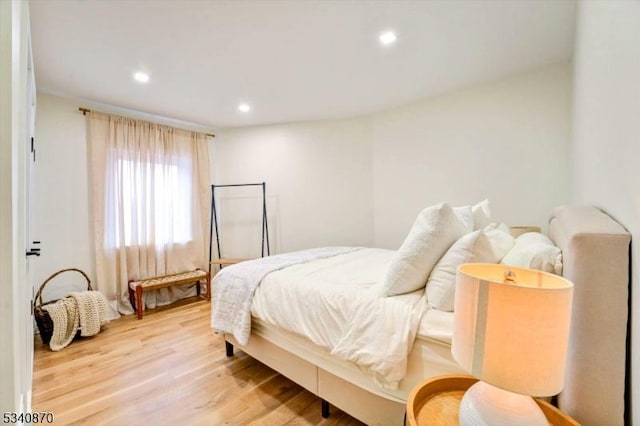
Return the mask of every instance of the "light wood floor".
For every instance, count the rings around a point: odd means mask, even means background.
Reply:
[[[357,425],[361,423],[332,406],[330,419],[321,418],[321,402],[317,397],[276,372],[239,351],[231,359],[225,356],[223,339],[213,333],[210,327],[210,305],[205,301],[192,299],[169,306],[147,311],[141,321],[130,315],[107,324],[97,336],[77,339],[61,352],[53,352],[36,337],[33,394],[33,411],[49,411],[55,413],[55,424],[123,425],[129,424],[180,425],[242,425],[246,424],[277,425]]]

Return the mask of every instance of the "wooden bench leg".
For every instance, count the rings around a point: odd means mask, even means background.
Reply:
[[[229,342],[225,340],[225,344],[226,354],[227,357],[230,357],[234,355],[234,345]]]
[[[142,286],[137,286],[136,289],[136,299],[137,315],[138,319],[142,319],[143,315],[143,308],[142,295],[143,291],[142,290]]]
[[[201,293],[201,286],[200,281],[197,281],[196,283],[197,297],[200,297]]]
[[[210,273],[207,273],[206,281],[207,289],[206,298],[209,302],[211,299],[211,289],[212,291],[211,284],[211,280]]]
[[[135,299],[135,294],[129,285],[128,289],[129,293],[129,295],[130,303],[133,309],[136,310]]]

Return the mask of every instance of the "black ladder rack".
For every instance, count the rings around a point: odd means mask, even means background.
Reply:
[[[262,230],[262,237],[261,256],[264,257],[265,247],[265,241],[267,254],[270,255],[270,250],[268,230],[267,212],[266,205],[266,182],[261,183],[237,184],[215,185],[211,185],[211,213],[210,236],[215,230],[216,242],[216,246],[219,259],[222,259],[220,244],[215,195],[216,188],[233,187],[262,186],[263,209]],[[209,272],[211,273],[213,242],[210,238],[209,257]],[[223,267],[221,263],[219,267]]]

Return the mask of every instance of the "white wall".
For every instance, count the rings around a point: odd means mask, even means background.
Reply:
[[[457,205],[472,204],[486,197],[490,199],[494,217],[511,225],[538,225],[544,228],[552,207],[568,201],[568,152],[571,116],[571,73],[569,64],[560,64],[537,71],[427,99],[417,103],[374,115],[372,132],[373,150],[373,176],[375,231],[375,245],[381,247],[396,248],[401,244],[418,212],[424,207],[445,200]]]
[[[85,118],[78,110],[79,102],[39,93],[36,126],[36,168],[34,188],[35,198],[33,231],[34,237],[41,241],[42,256],[35,260],[34,279],[37,287],[53,273],[61,269],[72,267],[84,270],[95,283],[93,259],[93,242],[89,212],[90,204],[88,182],[86,130]],[[68,284],[84,285],[86,281],[77,273],[66,273],[45,286],[45,300],[64,297],[71,288]]]
[[[272,253],[276,253],[326,245],[373,245],[373,205],[371,168],[370,119],[361,119],[312,122],[222,130],[217,132],[212,151],[212,174],[215,184],[226,184],[266,182],[268,210]],[[253,257],[259,254],[260,243],[261,193],[255,189],[221,190],[219,199],[222,215],[223,256],[228,257]]]
[[[640,237],[640,170],[638,166],[640,157],[640,1],[619,2],[580,2],[578,10],[578,28],[576,36],[574,103],[574,136],[572,152],[573,166],[573,191],[576,202],[599,206],[623,224],[632,234],[632,251],[631,380],[632,424],[640,425],[640,286],[637,272],[640,268],[640,251],[638,241]]]
[[[267,182],[270,224],[277,252],[327,244],[353,244],[397,248],[421,208],[445,200],[458,204],[470,204],[489,196],[495,217],[513,225],[538,225],[544,228],[552,207],[569,201],[569,161],[568,157],[571,115],[571,70],[569,64],[559,64],[537,71],[447,94],[368,117],[342,121],[325,121],[222,130],[217,132],[212,156],[214,183]],[[223,213],[223,254],[228,257],[251,255],[259,246],[259,193],[234,190],[225,193],[221,205],[230,209]]]

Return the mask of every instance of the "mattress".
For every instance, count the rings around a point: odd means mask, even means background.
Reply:
[[[453,323],[453,314],[428,308],[422,291],[384,299],[385,303],[396,305],[380,310],[388,317],[382,321],[386,324],[394,324],[399,309],[413,311],[402,324],[397,325],[400,336],[411,330],[406,341],[401,341],[397,346],[405,346],[403,354],[402,377],[406,376],[398,385],[398,389],[381,389],[376,383],[381,384],[364,368],[355,366],[353,362],[338,359],[331,350],[343,344],[345,328],[354,314],[354,306],[361,304],[368,306],[363,299],[380,297],[379,284],[395,252],[390,250],[366,248],[345,254],[291,266],[281,270],[272,272],[264,278],[255,292],[251,309],[254,325],[251,331],[262,333],[265,338],[284,348],[294,347],[303,352],[296,355],[313,360],[321,367],[370,391],[383,392],[384,396],[404,400],[411,387],[426,377],[438,374],[463,372],[451,357],[450,346]]]

